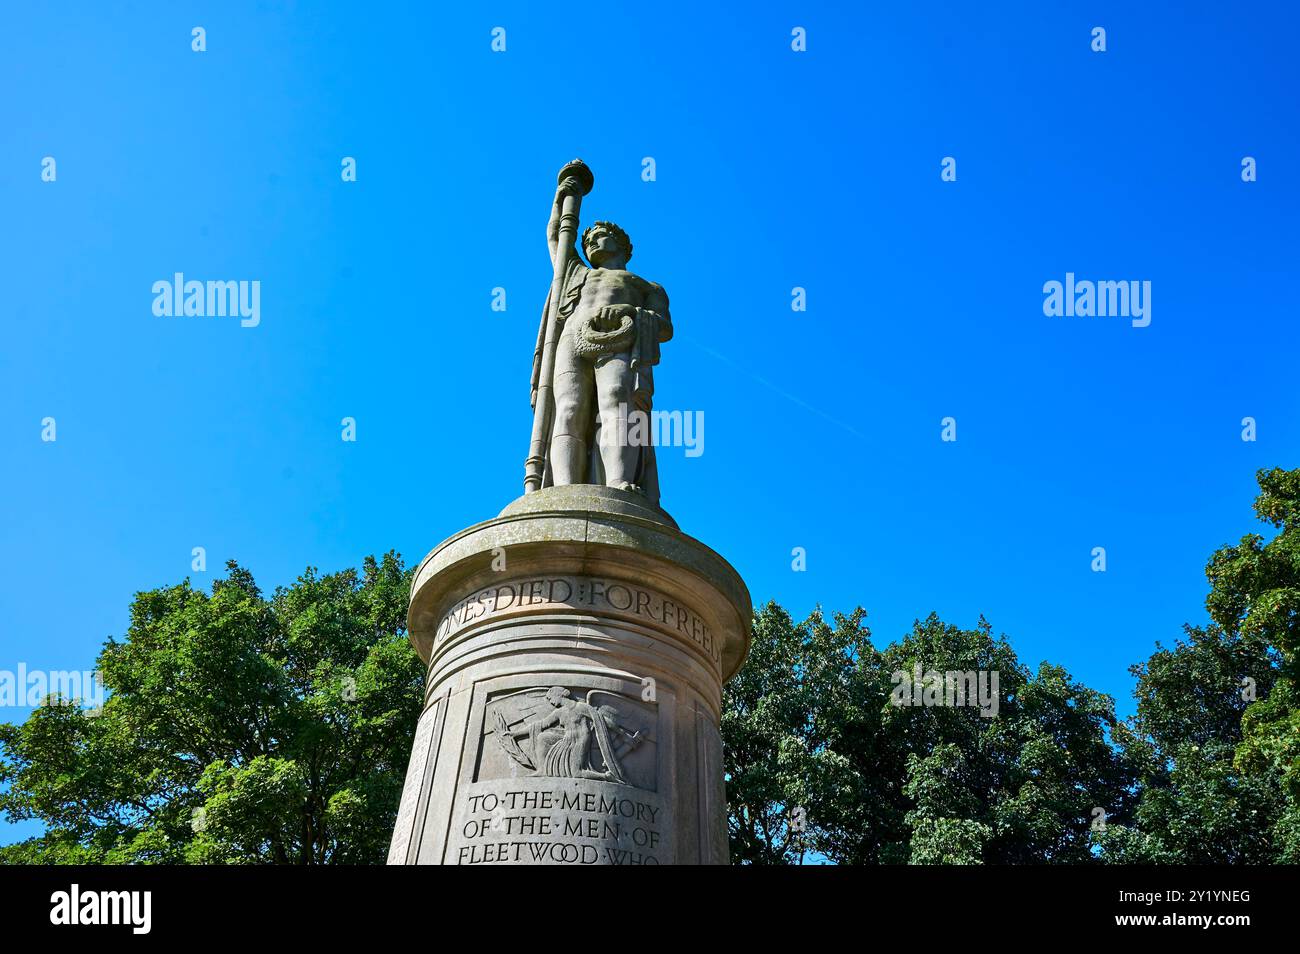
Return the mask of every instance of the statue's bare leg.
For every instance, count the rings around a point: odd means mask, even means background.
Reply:
[[[587,437],[593,424],[592,408],[594,385],[590,364],[581,360],[574,354],[569,340],[561,340],[557,349],[554,383],[555,417],[550,448],[550,459],[553,483],[558,486],[587,482],[589,473]]]
[[[601,357],[596,363],[595,382],[597,399],[601,422],[600,450],[607,486],[628,490],[638,490],[634,483],[641,447],[628,437],[637,438],[637,434],[628,418],[633,411],[630,392],[631,369],[629,353]],[[648,426],[639,430],[649,439]]]

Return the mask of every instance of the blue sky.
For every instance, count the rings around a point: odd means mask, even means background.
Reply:
[[[882,646],[931,611],[967,627],[983,613],[1029,665],[1050,659],[1131,711],[1129,666],[1203,616],[1204,565],[1211,551],[1253,529],[1254,470],[1297,466],[1295,345],[1297,15],[1283,4],[927,4],[854,11],[841,4],[612,4],[554,16],[544,4],[288,4],[9,4],[0,15],[0,251],[7,305],[0,361],[0,669],[89,669],[104,638],[125,631],[132,593],[189,577],[203,587],[234,556],[269,590],[311,565],[334,571],[394,547],[412,562],[461,527],[491,517],[519,493],[529,435],[528,379],[536,324],[550,274],[543,233],[558,167],[581,155],[597,176],[582,219],[613,218],[632,234],[634,271],[667,287],[677,332],[656,375],[658,407],[704,412],[705,453],[659,452],[664,505],[683,527],[734,562],[758,603],[774,597],[797,614],[863,605]],[[1151,323],[1044,316],[1043,285],[1070,272],[1082,279],[1151,281]],[[154,316],[151,286],[179,271],[189,278],[261,282],[261,322]],[[208,573],[190,571],[192,547],[207,548]],[[1258,182],[1241,181],[1242,157],[1257,158]],[[342,157],[356,157],[357,182],[340,181]],[[807,312],[791,311],[792,287],[807,288]],[[1090,50],[1092,27],[1107,29],[1106,53]],[[1240,440],[1244,416],[1257,418],[1258,441]],[[944,156],[957,159],[957,182],[940,181]],[[341,418],[356,418],[357,442],[341,441]],[[192,27],[206,28],[207,52],[191,51]],[[791,51],[793,27],[807,29],[807,52]],[[1095,546],[1107,548],[1107,572],[1090,570]],[[44,417],[57,419],[57,442],[40,440]],[[494,26],[506,27],[506,52],[490,50]],[[791,571],[792,548],[806,548],[807,571]],[[946,416],[957,419],[957,442],[939,439]],[[41,181],[43,157],[56,158],[57,181]],[[507,311],[489,308],[496,286],[507,289]],[[31,826],[4,826],[0,841],[31,834]],[[645,156],[655,158],[657,181],[640,178]]]

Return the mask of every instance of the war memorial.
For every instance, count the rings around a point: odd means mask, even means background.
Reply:
[[[750,637],[751,600],[744,582],[726,560],[687,533],[661,508],[655,448],[641,425],[653,409],[654,369],[673,330],[665,288],[628,270],[633,242],[615,223],[597,221],[579,235],[580,201],[593,187],[593,173],[578,159],[562,168],[547,231],[554,276],[534,350],[531,396],[534,416],[522,495],[493,518],[451,535],[424,558],[413,579],[408,621],[410,638],[427,667],[426,689],[389,854],[389,864],[726,864],[728,855],[720,718],[722,684],[744,663]]]

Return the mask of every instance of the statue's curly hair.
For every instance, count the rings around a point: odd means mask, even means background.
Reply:
[[[615,223],[606,221],[596,221],[583,232],[582,239],[583,252],[587,252],[588,238],[592,233],[598,229],[608,232],[623,244],[626,250],[628,260],[632,255],[633,245],[627,233]],[[588,252],[588,260],[591,257]]]

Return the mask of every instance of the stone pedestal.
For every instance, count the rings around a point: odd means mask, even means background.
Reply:
[[[737,572],[713,550],[679,531],[670,517],[635,494],[595,485],[550,487],[518,499],[494,519],[469,528],[438,545],[415,574],[409,616],[410,638],[429,667],[425,694],[389,857],[389,864],[720,864],[728,861],[725,798],[719,729],[721,686],[745,660],[751,632],[751,600]]]

